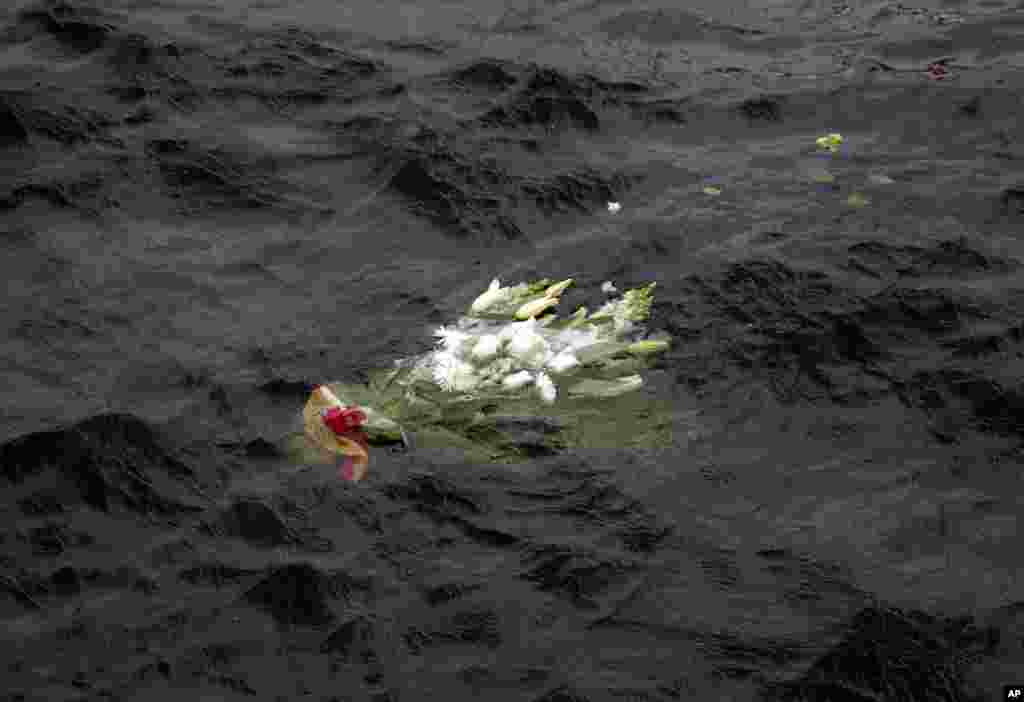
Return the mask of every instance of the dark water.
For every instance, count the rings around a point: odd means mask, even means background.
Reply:
[[[4,483],[0,614],[3,618],[3,699],[544,700],[989,700],[1003,683],[1024,680],[1024,588],[1020,515],[1024,390],[1024,191],[1021,107],[1024,13],[1011,2],[521,3],[199,3],[118,1],[9,4],[0,9],[0,260],[4,277],[0,470]],[[376,452],[365,482],[345,485],[330,470],[288,465],[272,450],[316,382],[363,379],[367,371],[430,348],[430,328],[455,319],[496,274],[506,281],[575,275],[568,310],[610,278],[621,288],[658,281],[652,326],[676,338],[644,391],[676,404],[671,450],[565,453],[512,466],[467,465],[455,451]],[[846,138],[835,156],[816,150],[815,139],[831,131]]]

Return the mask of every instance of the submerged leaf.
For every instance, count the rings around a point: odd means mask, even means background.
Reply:
[[[581,381],[568,389],[568,394],[573,397],[609,398],[624,394],[640,388],[644,384],[642,379],[638,374],[612,380],[586,379]]]
[[[598,362],[624,352],[629,348],[630,344],[626,342],[616,341],[603,341],[578,349],[575,354],[580,364],[587,365]]]
[[[363,430],[371,443],[398,443],[403,441],[402,429],[399,424],[382,413],[370,407],[362,407],[363,411],[366,416],[366,420],[362,426]]]

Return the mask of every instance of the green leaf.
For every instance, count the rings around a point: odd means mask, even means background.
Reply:
[[[401,425],[370,406],[362,406],[367,419],[362,427],[370,443],[399,443],[403,441]]]
[[[624,295],[623,301],[624,311],[623,316],[627,319],[636,322],[640,322],[646,320],[649,315],[651,305],[653,301],[653,290],[657,283],[652,283],[647,286],[640,288],[628,290]]]
[[[613,315],[608,313],[602,313],[593,315],[587,318],[585,322],[597,326],[605,326],[614,324],[615,319]]]
[[[545,278],[534,282],[523,284],[526,288],[520,297],[521,298],[531,297],[543,294],[549,286],[553,284],[553,281],[547,278]]]
[[[484,312],[474,313],[470,315],[475,318],[502,321],[513,319],[517,310],[524,304],[532,300],[543,298],[546,289],[554,282],[546,278],[530,283],[521,283],[510,287],[508,296],[489,307]]]
[[[614,380],[624,376],[634,375],[646,368],[646,360],[638,357],[627,357],[625,358],[608,358],[592,366],[588,366],[586,370],[590,376],[602,379]]]
[[[630,344],[626,342],[614,341],[602,341],[582,348],[577,350],[575,354],[581,365],[585,365],[592,364],[622,353],[629,348]]]
[[[587,323],[588,308],[581,306],[575,311],[571,317],[567,319],[563,328],[568,329],[576,329],[581,327]]]
[[[640,388],[644,382],[638,374],[612,380],[590,379],[583,380],[569,388],[568,393],[570,397],[612,398]]]
[[[637,356],[648,356],[666,351],[671,346],[667,340],[650,339],[634,342],[625,349],[627,353]]]

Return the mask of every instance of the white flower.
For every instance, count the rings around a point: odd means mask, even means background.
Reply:
[[[569,329],[560,333],[559,338],[564,345],[563,351],[574,353],[578,350],[596,343],[599,339],[598,331],[594,329]]]
[[[508,353],[518,361],[532,367],[540,367],[550,354],[550,347],[544,338],[535,331],[536,327],[535,319],[517,327],[508,344]]]
[[[472,349],[470,356],[474,362],[485,363],[493,359],[498,355],[500,348],[500,343],[497,335],[491,334],[486,334],[479,337]]]
[[[621,204],[617,202],[609,202],[607,207],[609,212],[614,214],[621,210]]]
[[[509,358],[499,358],[480,370],[480,375],[496,382],[500,382],[504,377],[512,372],[516,366],[513,360]]]
[[[508,296],[511,292],[511,288],[502,288],[499,279],[495,278],[485,292],[478,296],[472,304],[470,310],[475,313],[483,312],[501,300]]]
[[[445,327],[440,327],[434,333],[435,336],[440,338],[440,345],[447,352],[459,356],[464,356],[473,346],[477,341],[476,337],[456,329]]]
[[[532,327],[536,321],[531,319],[523,322],[515,323],[510,323],[506,325],[499,331],[498,336],[499,344],[502,345],[508,344],[523,328]]]
[[[611,294],[618,291],[617,289],[611,281],[606,281],[601,285],[601,290],[607,294]]]
[[[571,350],[564,350],[557,354],[547,363],[547,367],[554,373],[562,373],[579,365],[579,361]]]
[[[413,384],[417,382],[430,382],[434,381],[434,369],[432,355],[427,355],[417,361],[410,371],[408,378],[408,383]]]
[[[534,385],[530,390],[546,403],[552,403],[559,394],[555,381],[591,359],[595,352],[588,347],[618,341],[648,315],[652,286],[628,291],[619,299],[611,299],[589,319],[584,307],[565,323],[551,323],[555,316],[538,319],[533,316],[523,321],[508,321],[469,316],[433,331],[438,340],[437,348],[407,365],[413,371],[401,379],[402,384],[411,385],[424,380],[449,392],[464,393],[496,390],[515,391]],[[500,300],[502,309],[508,312],[516,305],[529,307],[528,311],[557,304],[559,295],[573,283],[571,278],[549,286],[545,281],[503,289],[496,278],[488,290],[474,302],[473,311],[485,310]],[[629,349],[637,354],[660,351],[665,344],[646,340]],[[585,384],[574,390],[618,391],[635,383],[632,378],[622,386],[590,388]],[[601,289],[609,295],[618,292],[610,280]]]
[[[502,382],[503,387],[510,390],[518,390],[533,382],[533,375],[527,371],[520,371],[504,378]]]
[[[544,373],[539,373],[536,379],[536,386],[540,393],[541,398],[545,403],[550,404],[554,403],[557,395],[557,390],[550,376]]]
[[[448,352],[439,352],[435,355],[433,369],[433,378],[437,385],[447,392],[462,392],[470,390],[478,384],[479,379],[475,374],[473,367]]]

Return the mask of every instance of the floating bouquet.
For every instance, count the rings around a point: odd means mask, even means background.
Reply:
[[[585,445],[583,423],[592,429],[604,424],[603,433],[627,426],[630,421],[614,413],[597,422],[596,409],[609,411],[608,400],[643,387],[642,371],[651,356],[669,348],[667,337],[647,337],[643,324],[649,316],[655,284],[630,290],[591,313],[583,306],[565,318],[554,314],[562,293],[573,284],[573,278],[554,283],[548,279],[504,287],[496,278],[456,323],[436,329],[437,347],[423,355],[397,361],[393,368],[373,373],[367,385],[330,384],[312,395],[304,413],[305,429],[300,439],[292,438],[291,448],[296,458],[309,461],[315,455],[342,454],[365,466],[365,445],[410,441],[407,427],[420,445],[480,449],[490,458],[522,454],[487,425],[496,416],[548,414],[565,430],[550,440],[557,443],[571,434],[568,444]],[[338,446],[334,438],[355,431],[366,438],[364,445],[352,438]],[[601,287],[607,294],[615,291],[614,285]]]
[[[468,315],[453,325],[437,328],[438,348],[410,363],[400,363],[388,380],[413,387],[432,384],[446,393],[504,396],[533,392],[544,404],[553,404],[559,396],[561,381],[575,380],[565,383],[567,396],[613,396],[642,386],[642,379],[634,371],[639,365],[627,362],[668,348],[668,339],[642,339],[640,325],[649,315],[654,285],[627,291],[620,299],[607,303],[591,315],[584,306],[565,319],[549,313],[558,305],[561,293],[573,283],[572,278],[553,284],[546,280],[503,288],[497,278],[472,304]]]

